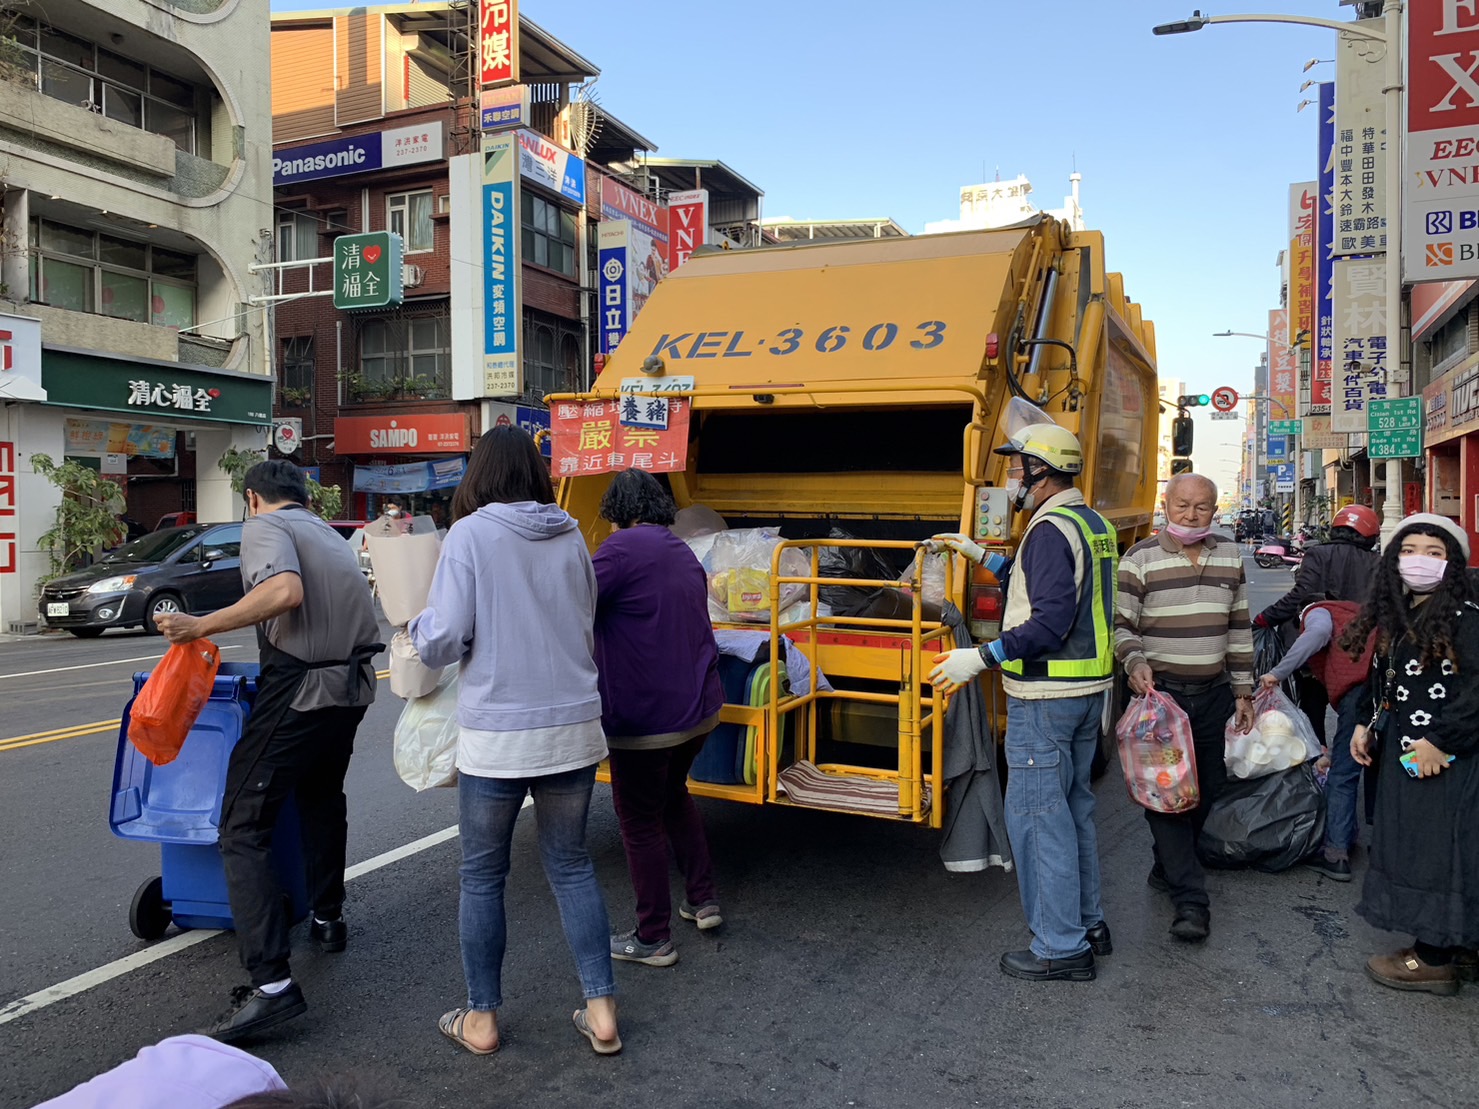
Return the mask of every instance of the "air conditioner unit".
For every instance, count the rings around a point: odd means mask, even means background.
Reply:
[[[404,288],[417,288],[425,282],[425,271],[421,266],[407,263],[403,263],[402,270],[402,280]]]

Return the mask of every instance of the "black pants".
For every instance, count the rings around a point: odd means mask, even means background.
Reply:
[[[1223,790],[1227,779],[1225,763],[1225,727],[1235,708],[1235,699],[1230,685],[1223,685],[1205,692],[1187,694],[1165,689],[1191,720],[1200,796],[1199,806],[1185,813],[1167,814],[1145,811],[1153,838],[1155,858],[1165,872],[1173,904],[1209,906],[1204,870],[1196,852],[1196,843],[1210,806]]]
[[[1327,709],[1330,705],[1329,697],[1324,685],[1319,679],[1308,673],[1300,672],[1295,675],[1294,681],[1299,707],[1309,719],[1317,739],[1322,747],[1327,746],[1326,723]]]
[[[290,796],[297,801],[309,900],[314,913],[322,919],[336,919],[343,909],[347,811],[343,785],[357,728],[368,706],[321,709],[304,713],[289,711],[265,738],[253,738],[250,731],[232,752],[228,768],[219,842],[241,959],[255,987],[289,978],[289,919],[272,858],[273,831],[283,805]]]

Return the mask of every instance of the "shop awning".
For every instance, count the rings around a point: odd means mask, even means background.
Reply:
[[[442,460],[381,466],[354,466],[353,489],[357,492],[411,494],[455,487],[459,484],[466,468],[466,460],[461,456]]]
[[[117,412],[159,423],[161,418],[265,426],[271,424],[273,380],[267,376],[151,359],[113,357],[104,353],[43,345],[42,378],[47,404],[101,411]]]

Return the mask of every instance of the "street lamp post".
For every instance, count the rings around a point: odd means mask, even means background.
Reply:
[[[1386,45],[1383,84],[1387,151],[1385,177],[1387,210],[1386,285],[1387,316],[1386,323],[1387,385],[1393,389],[1392,358],[1396,358],[1400,374],[1401,351],[1401,187],[1402,121],[1401,0],[1383,0],[1384,29],[1380,31],[1353,23],[1311,17],[1276,14],[1205,16],[1198,10],[1187,20],[1158,25],[1152,29],[1156,35],[1187,33],[1214,23],[1281,23],[1319,27]],[[1400,520],[1402,500],[1400,459],[1388,459],[1385,473],[1386,495],[1383,509],[1382,538],[1384,544],[1390,540]]]

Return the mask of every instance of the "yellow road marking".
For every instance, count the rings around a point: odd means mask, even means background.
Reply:
[[[116,730],[121,725],[121,718],[75,725],[64,728],[18,736],[0,740],[0,752],[97,734]],[[377,679],[384,680],[389,676],[389,669],[376,672]]]

